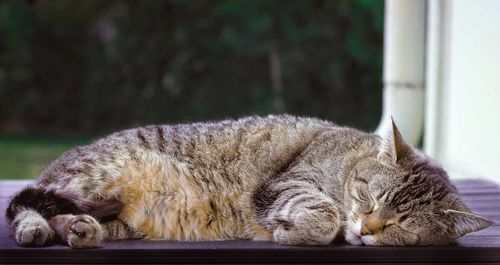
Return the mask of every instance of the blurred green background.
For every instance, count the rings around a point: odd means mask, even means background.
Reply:
[[[0,1],[0,178],[34,178],[46,164],[71,146],[85,144],[100,136],[120,129],[154,123],[174,123],[245,116],[253,114],[286,113],[318,117],[367,130],[373,130],[379,121],[382,99],[382,78],[383,0],[287,0],[217,0],[178,1],[72,0],[22,1]]]

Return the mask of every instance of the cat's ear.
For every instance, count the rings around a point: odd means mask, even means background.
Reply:
[[[450,229],[451,235],[454,239],[462,236],[468,233],[474,232],[488,227],[494,223],[487,218],[479,215],[467,212],[460,211],[448,209],[449,210],[444,210],[447,219],[452,221],[453,225]]]
[[[403,157],[411,152],[411,147],[404,140],[395,123],[393,118],[391,116],[391,128],[387,136],[383,139],[381,147],[379,153],[378,158],[382,160],[387,160],[391,162],[397,163]]]

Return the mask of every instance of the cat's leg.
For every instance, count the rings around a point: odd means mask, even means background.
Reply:
[[[293,181],[282,185],[275,185],[275,190],[269,190],[270,194],[276,194],[275,200],[268,208],[265,215],[261,216],[261,222],[272,231],[274,239],[277,243],[295,245],[323,245],[331,243],[339,231],[340,227],[340,217],[338,204],[331,198],[320,191],[316,186],[306,182],[297,181]]]
[[[134,230],[121,220],[117,219],[100,224],[98,221],[89,215],[77,215],[68,214],[64,215],[58,215],[51,218],[49,222],[51,226],[56,232],[59,239],[63,242],[74,248],[86,248],[99,247],[103,241],[108,241],[130,239],[139,239],[144,237],[142,235]]]
[[[65,243],[74,248],[88,248],[99,247],[105,238],[106,232],[105,230],[98,221],[89,215],[82,215],[64,214],[62,215],[56,215],[49,220],[50,225],[60,240]]]
[[[108,241],[118,240],[133,239],[139,239],[143,238],[143,235],[136,231],[128,225],[123,221],[119,219],[116,219],[111,221],[103,223],[102,225],[105,230],[105,240]]]
[[[47,190],[46,187],[38,186],[28,186],[18,193],[12,198],[6,211],[6,221],[11,226],[16,242],[21,246],[41,246],[45,245],[54,238],[56,234],[60,237],[63,236],[67,239],[66,233],[70,227],[69,225],[75,216],[73,213],[88,213],[101,219],[108,219],[113,218],[119,214],[123,206],[121,202],[113,198],[104,200],[93,201],[82,199],[76,194],[62,190]],[[80,218],[82,223],[86,222],[92,227],[97,226],[97,221],[93,218],[89,216]],[[77,224],[74,229],[80,229],[83,224]],[[90,232],[99,236],[100,232]],[[47,220],[51,220],[50,224]]]

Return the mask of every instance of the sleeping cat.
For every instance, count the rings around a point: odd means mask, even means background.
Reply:
[[[390,134],[385,140],[378,136],[313,118],[302,118],[286,115],[253,117],[218,122],[151,126],[118,132],[88,145],[71,149],[49,165],[33,186],[27,187],[12,199],[6,213],[16,241],[20,246],[42,246],[56,240],[75,248],[97,247],[107,240],[134,239],[176,240],[191,241],[240,239],[271,240],[281,244],[300,244],[317,245],[330,244],[336,236],[343,235],[346,241],[354,245],[425,245],[448,244],[464,234],[488,227],[492,223],[487,218],[471,213],[450,181],[445,171],[428,157],[405,143],[394,123]]]

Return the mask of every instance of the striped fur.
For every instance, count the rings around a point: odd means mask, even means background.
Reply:
[[[17,240],[20,245],[44,245],[55,235],[73,247],[96,247],[104,240],[135,238],[199,241],[233,239],[273,240],[283,244],[328,244],[343,230],[347,241],[354,243],[399,245],[448,243],[465,229],[456,229],[453,222],[440,215],[429,212],[429,208],[445,210],[468,211],[447,178],[445,172],[423,155],[405,145],[396,160],[385,142],[377,136],[312,118],[302,118],[286,115],[266,117],[253,117],[218,122],[177,125],[157,125],[117,132],[90,145],[68,150],[42,173],[33,189],[49,194],[76,194],[74,207],[56,209],[49,213],[37,214],[38,206],[29,205],[17,195],[12,202],[8,216],[15,234],[23,234],[29,225],[20,226],[18,217],[29,213],[38,221],[27,237]],[[379,223],[400,222],[367,237],[359,234],[363,227],[358,224],[370,219],[366,208],[372,207],[372,197],[377,197],[379,208],[376,212]],[[82,210],[78,205],[89,205],[90,201],[110,208],[109,215]],[[448,232],[439,234],[439,239],[421,239],[425,233],[436,234],[434,230],[442,228]],[[404,234],[403,229],[418,231],[418,240]],[[476,219],[481,224],[466,229],[473,230],[486,225]],[[396,224],[403,227],[399,233],[394,232]],[[438,228],[428,223],[444,225]],[[45,236],[41,241],[36,234]],[[447,216],[460,214],[449,212]],[[402,145],[402,138],[396,142]],[[103,219],[99,216],[114,218]]]

